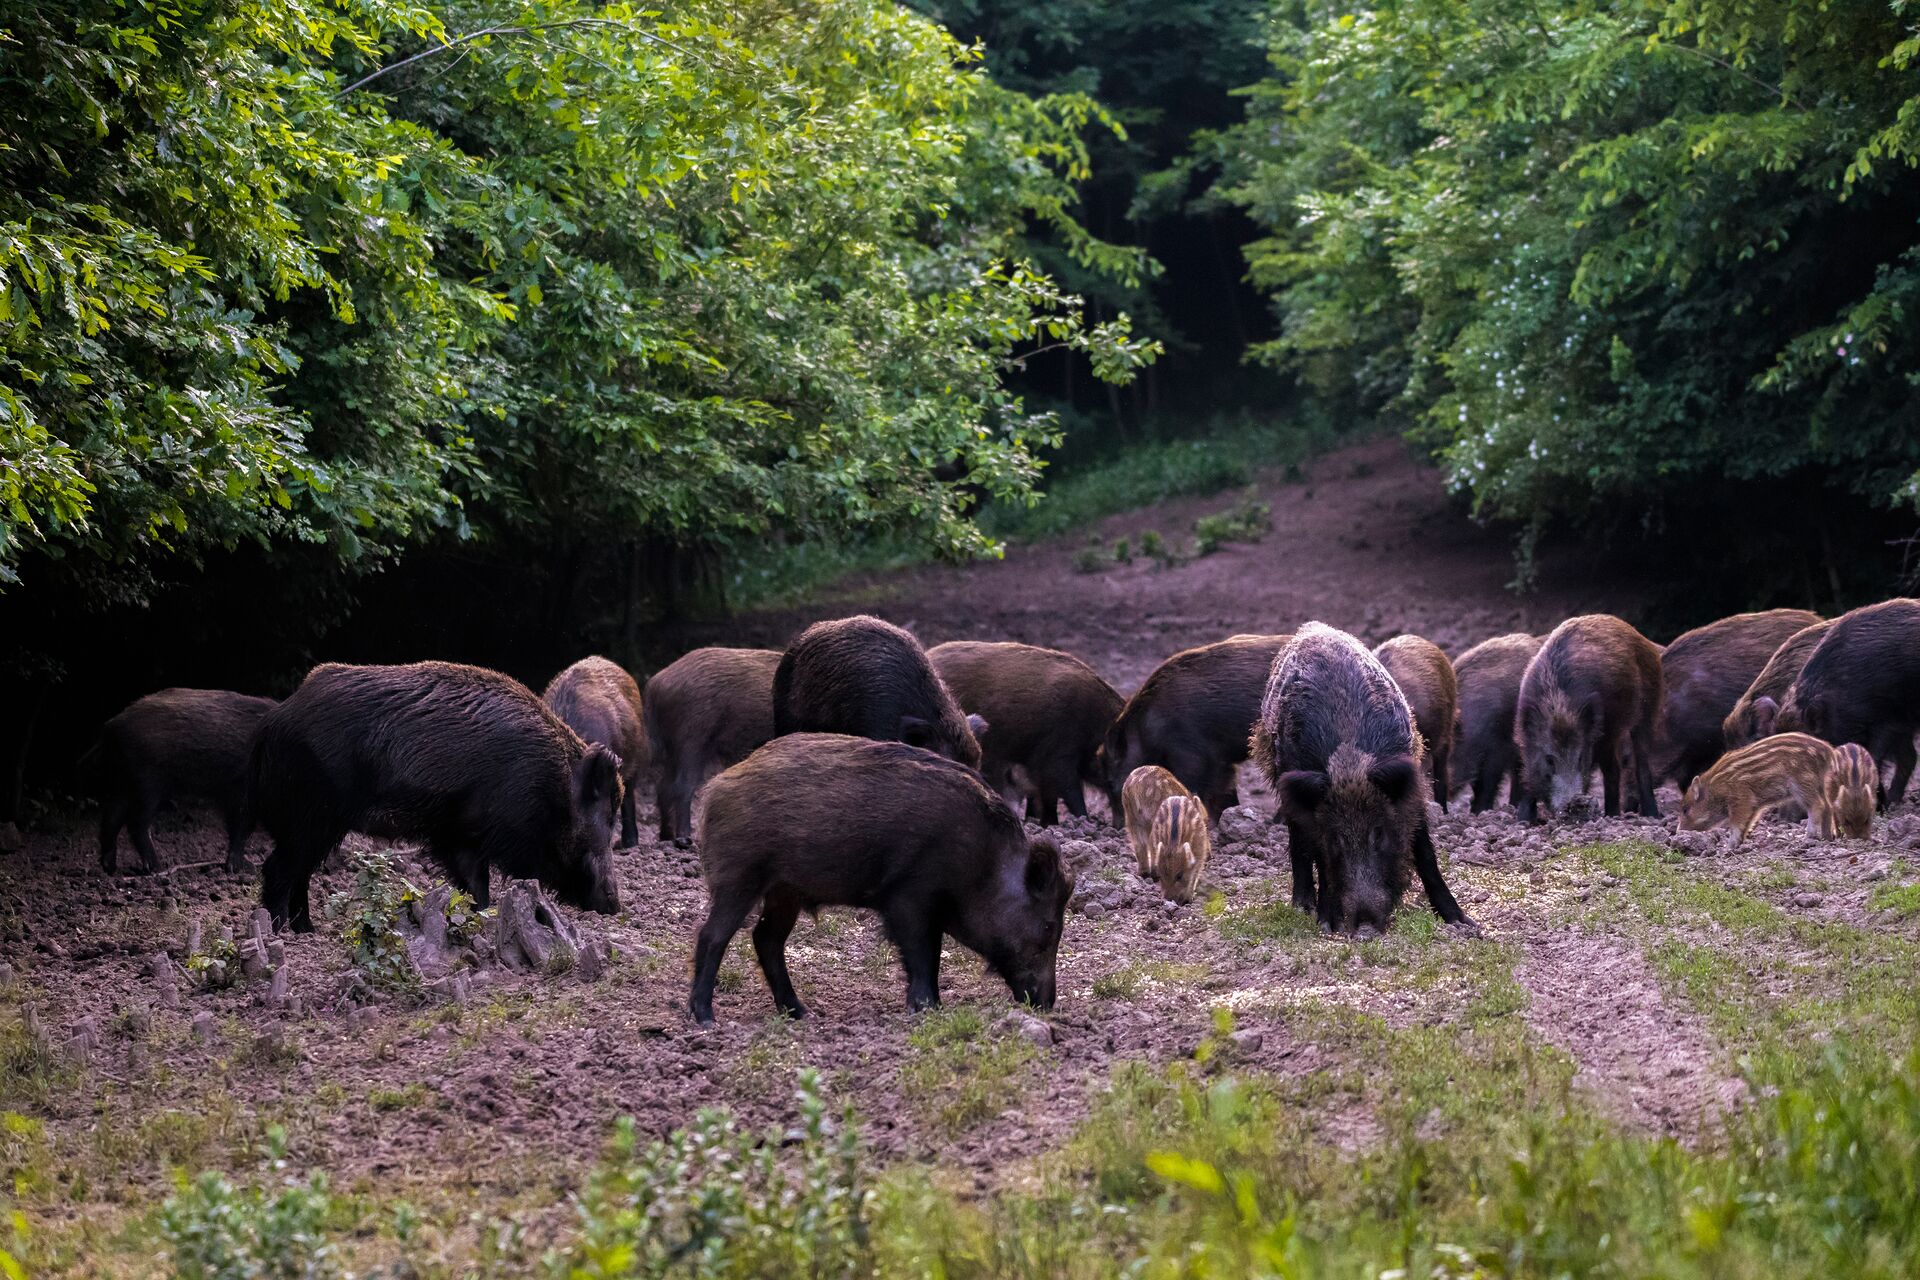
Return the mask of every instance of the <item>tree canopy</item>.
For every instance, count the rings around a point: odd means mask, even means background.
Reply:
[[[1651,521],[1713,495],[1752,506],[1758,487],[1790,477],[1810,506],[1827,490],[1856,507],[1912,499],[1920,449],[1911,409],[1920,363],[1917,329],[1920,103],[1913,81],[1916,41],[1909,5],[1785,0],[1588,0],[1537,6],[1486,0],[1406,0],[1364,5],[1277,3],[1270,30],[1271,73],[1253,90],[1247,121],[1219,141],[1236,166],[1229,191],[1270,230],[1250,251],[1252,273],[1272,295],[1283,332],[1256,351],[1355,409],[1407,414],[1479,513],[1540,527],[1604,514]]]
[[[160,568],[246,545],[318,548],[334,570],[358,571],[428,538],[529,544],[657,537],[691,542],[888,528],[959,554],[985,547],[966,510],[977,494],[1020,497],[1034,486],[1036,449],[1057,431],[1000,381],[1009,357],[1047,344],[1087,351],[1101,375],[1122,378],[1155,352],[1121,317],[1090,326],[1077,299],[1016,253],[1028,220],[1045,222],[1084,269],[1135,278],[1143,256],[1096,240],[1072,216],[1095,107],[1083,95],[1026,96],[994,84],[969,50],[932,23],[881,0],[691,0],[650,9],[562,0],[516,5],[335,0],[82,0],[69,6],[0,3],[0,589],[79,584],[102,600],[139,600]]]

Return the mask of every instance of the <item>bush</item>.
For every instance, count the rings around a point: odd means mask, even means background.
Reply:
[[[327,1234],[327,1220],[333,1206],[324,1173],[314,1172],[304,1182],[291,1181],[274,1193],[258,1188],[237,1188],[219,1173],[208,1171],[173,1195],[162,1209],[160,1227],[171,1251],[172,1273],[179,1280],[319,1280],[345,1275]]]
[[[1232,509],[1199,518],[1194,525],[1197,554],[1203,556],[1214,553],[1223,545],[1233,542],[1258,542],[1272,527],[1271,506],[1248,497]]]

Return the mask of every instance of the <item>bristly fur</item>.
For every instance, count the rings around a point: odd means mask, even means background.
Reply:
[[[1350,749],[1342,764],[1343,777],[1362,776],[1374,761],[1400,755],[1412,758],[1417,768],[1424,756],[1405,696],[1379,661],[1353,637],[1315,621],[1303,626],[1274,661],[1272,674],[1250,742],[1251,757],[1271,782],[1287,771],[1308,770],[1332,774],[1332,759],[1343,745]]]

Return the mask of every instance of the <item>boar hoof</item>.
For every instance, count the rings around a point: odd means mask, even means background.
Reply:
[[[1469,918],[1463,916],[1458,920],[1451,922],[1447,925],[1448,930],[1457,937],[1464,939],[1475,939],[1482,938],[1484,934],[1480,926]]]
[[[1380,931],[1374,926],[1370,924],[1362,924],[1353,933],[1354,941],[1366,941],[1376,939],[1381,936]]]
[[[779,1005],[778,1010],[787,1020],[798,1021],[804,1019],[807,1015],[807,1010],[801,1002],[796,1000],[789,1003]]]
[[[225,864],[225,870],[231,874],[247,874],[252,870],[252,866],[243,853],[235,853],[228,858]]]
[[[694,1023],[701,1027],[710,1027],[714,1025],[714,1015],[710,1008],[703,1010],[696,1006],[691,1006],[690,1010]]]
[[[673,838],[672,843],[675,848],[683,850],[690,849],[693,843],[690,837],[683,836]]]

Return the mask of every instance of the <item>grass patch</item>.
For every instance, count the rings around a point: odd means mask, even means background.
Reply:
[[[1920,914],[1920,884],[1877,886],[1870,895],[1868,905],[1876,911],[1888,913],[1899,919],[1908,919]]]
[[[1190,985],[1204,978],[1208,971],[1205,965],[1160,961],[1133,963],[1096,979],[1091,988],[1094,998],[1112,1000],[1131,1000],[1154,985]]]
[[[907,1038],[913,1052],[899,1074],[903,1095],[942,1132],[952,1137],[998,1113],[1018,1097],[1011,1084],[1038,1053],[1034,1046],[1018,1035],[989,1025],[980,1008],[970,1005],[954,1005],[930,1010],[921,1015]]]
[[[368,1104],[375,1112],[380,1113],[408,1110],[424,1105],[430,1096],[426,1085],[416,1081],[397,1088],[375,1087],[369,1090],[367,1097]]]

